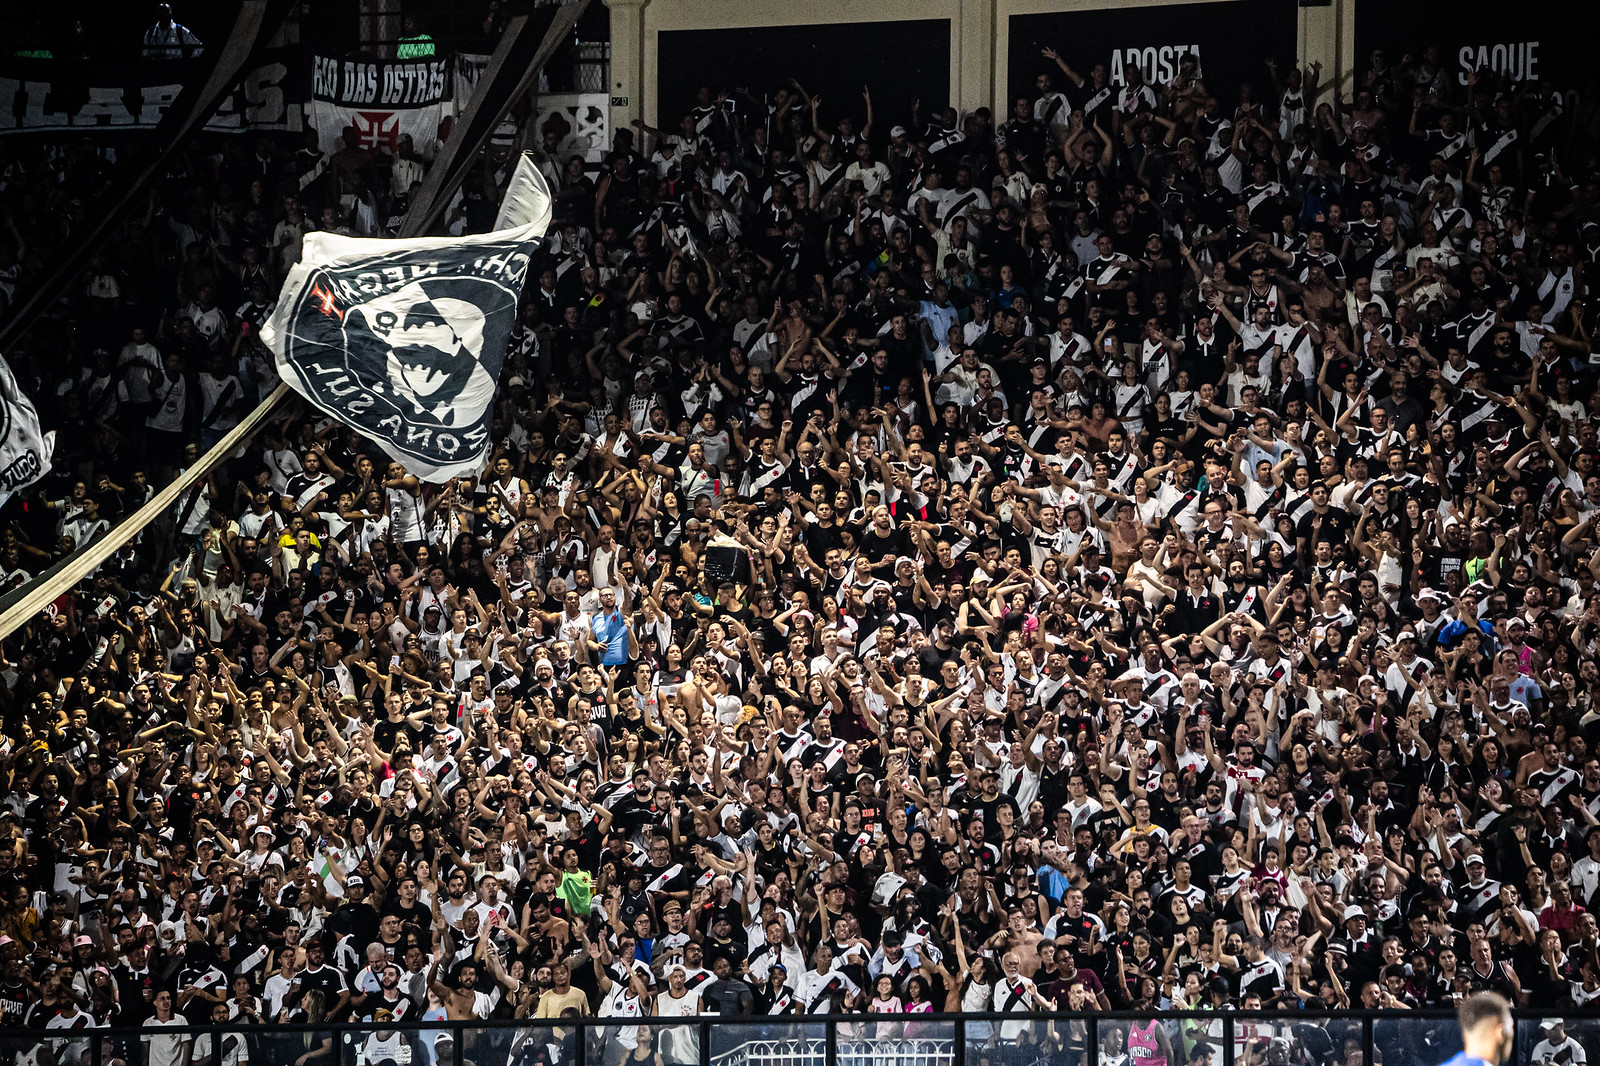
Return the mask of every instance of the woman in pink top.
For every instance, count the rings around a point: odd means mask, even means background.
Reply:
[[[906,1013],[933,1013],[934,1005],[932,1001],[929,982],[920,974],[911,977],[907,983],[907,1001],[904,1008]],[[913,1021],[906,1021],[904,1029],[905,1039],[916,1039],[926,1026]]]
[[[894,982],[892,977],[885,974],[878,976],[875,987],[875,997],[871,1000],[867,1012],[873,1014],[899,1014],[905,1011],[900,997],[894,993]],[[895,1040],[901,1037],[902,1025],[898,1023],[878,1023],[873,1026],[873,1040]]]

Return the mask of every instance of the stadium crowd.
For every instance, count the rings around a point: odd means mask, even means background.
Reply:
[[[0,819],[0,1010],[8,1031],[225,1022],[228,1039],[148,1036],[151,1063],[333,1062],[332,1040],[245,1032],[241,1025],[339,1021],[1254,1007],[1417,1009],[1486,989],[1558,1012],[1600,999],[1595,897],[1600,885],[1600,475],[1591,272],[1600,248],[1595,106],[1479,71],[1461,88],[1433,50],[1365,60],[1353,84],[1271,62],[1272,96],[1207,83],[1189,62],[1171,83],[1116,85],[1041,41],[1037,91],[991,113],[839,111],[790,82],[760,99],[706,89],[690,113],[618,131],[603,167],[548,155],[560,128],[528,129],[558,201],[499,386],[493,453],[480,476],[430,486],[336,423],[295,407],[3,648],[5,800]],[[390,233],[423,169],[410,150],[319,153],[313,136],[298,151],[251,137],[200,141],[10,362],[59,438],[52,479],[6,506],[2,566],[13,589],[128,514],[223,436],[277,381],[256,333],[310,229]],[[93,147],[0,141],[0,294],[16,297],[107,180]],[[1114,1034],[1100,1061],[1208,1063],[1221,1029],[1153,1023]],[[693,1033],[637,1024],[606,1036],[606,1064],[696,1062]],[[513,156],[497,150],[450,209],[452,232],[487,230]],[[369,1061],[449,1061],[447,1043],[381,1031]],[[973,1023],[968,1034],[1003,1048],[1035,1039],[1022,1023]],[[560,1060],[564,1047],[533,1040],[500,1049],[528,1062]],[[1082,1062],[1085,1029],[1064,1024],[1055,1062]],[[1583,1063],[1583,1047],[1552,1023],[1554,1061]],[[65,1063],[86,1055],[82,1034],[40,1044]],[[1387,1066],[1422,1055],[1403,1041],[1384,1049]]]

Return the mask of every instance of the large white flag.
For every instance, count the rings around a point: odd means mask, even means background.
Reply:
[[[526,154],[519,162],[492,232],[464,237],[393,239],[355,238],[314,231],[305,237],[302,258],[287,277],[277,307],[261,331],[283,380],[320,409],[377,442],[418,477],[432,482],[479,472],[487,456],[492,402],[532,255],[552,219],[550,193],[532,160]]]
[[[0,356],[0,506],[9,499],[12,494],[38,481],[50,471],[55,432],[42,433],[38,415],[33,403],[21,390],[7,362]]]

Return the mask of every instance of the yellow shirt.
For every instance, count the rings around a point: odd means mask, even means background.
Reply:
[[[581,1016],[589,1017],[590,1013],[587,995],[573,986],[566,994],[557,994],[553,989],[545,991],[540,997],[536,1013],[536,1018],[559,1018],[564,1010],[570,1007],[576,1008]]]

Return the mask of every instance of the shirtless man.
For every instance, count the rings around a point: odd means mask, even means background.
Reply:
[[[1010,911],[1005,929],[996,934],[985,946],[1000,949],[1017,958],[1021,974],[1031,979],[1038,970],[1041,963],[1038,948],[1039,942],[1045,938],[1039,930],[1029,927],[1021,909]]]
[[[444,1005],[451,1020],[485,1019],[492,1008],[489,996],[479,992],[477,988],[479,965],[476,960],[469,960],[461,964],[454,989],[439,981],[439,968],[447,957],[445,943],[442,938],[440,948],[435,957],[436,964],[433,975],[429,981],[429,987]]]
[[[1329,322],[1344,310],[1345,289],[1336,280],[1329,277],[1321,263],[1314,262],[1309,266],[1306,280],[1301,289],[1300,296],[1311,317],[1316,321]]]
[[[557,519],[565,513],[559,502],[560,493],[558,487],[550,484],[542,487],[536,498],[532,493],[522,498],[522,513],[524,520],[535,523],[540,531],[547,536],[554,532]]]

